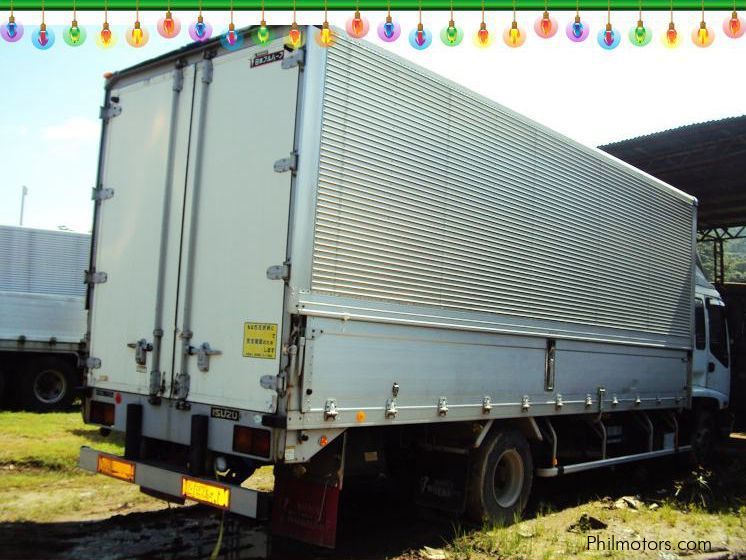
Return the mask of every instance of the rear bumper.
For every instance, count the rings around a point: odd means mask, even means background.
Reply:
[[[133,481],[118,477],[113,477],[126,482],[130,482],[151,490],[174,497],[178,500],[185,499],[196,501],[240,515],[259,520],[265,520],[269,518],[270,508],[270,494],[236,486],[218,484],[214,481],[204,478],[190,476],[185,473],[167,469],[142,462],[126,460],[121,457],[85,446],[80,449],[79,468],[94,473],[100,473],[99,466],[99,458],[101,457],[122,461],[132,465],[134,472]],[[185,495],[183,489],[185,480],[200,482],[215,487],[220,487],[228,492],[227,504],[223,507]]]

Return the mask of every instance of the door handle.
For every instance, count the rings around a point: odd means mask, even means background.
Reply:
[[[708,367],[707,369],[708,373],[713,373],[715,370],[715,364],[714,362],[710,362],[708,363]]]
[[[209,371],[210,356],[223,354],[220,350],[211,349],[209,343],[205,342],[198,347],[189,346],[189,355],[197,355],[197,364],[198,368],[201,372],[205,372]]]

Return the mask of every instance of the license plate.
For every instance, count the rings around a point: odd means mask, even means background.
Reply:
[[[135,481],[135,464],[127,461],[99,454],[97,462],[97,472],[103,474],[132,483]]]
[[[208,483],[187,477],[182,477],[182,496],[186,498],[217,507],[223,509],[228,509],[230,502],[230,489],[220,485]]]

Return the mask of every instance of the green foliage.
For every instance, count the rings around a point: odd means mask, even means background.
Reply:
[[[724,256],[725,282],[731,282],[746,283],[746,238],[724,241]],[[714,267],[713,242],[700,242],[697,247],[699,256],[703,264],[705,273],[711,282],[714,277]]]

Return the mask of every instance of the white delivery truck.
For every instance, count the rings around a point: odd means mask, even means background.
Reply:
[[[274,41],[262,47],[246,29],[243,47],[229,53],[216,41],[188,47],[113,75],[106,86],[91,269],[108,277],[92,289],[85,419],[127,435],[124,458],[83,447],[80,466],[140,485],[147,492],[174,500],[192,499],[255,518],[270,516],[268,496],[240,485],[259,465],[275,465],[272,531],[326,546],[334,544],[338,499],[344,478],[377,472],[409,482],[419,503],[494,519],[510,519],[524,507],[534,479],[706,448],[728,399],[727,339],[721,298],[695,270],[696,199],[600,152],[578,144],[461,87],[367,43],[338,37],[333,48],[320,48],[307,27],[305,47],[293,50],[283,45],[288,28],[273,28]]]
[[[0,400],[34,410],[44,411],[65,408],[71,404],[82,381],[86,345],[85,340],[86,322],[84,274],[90,257],[90,235],[63,231],[54,231],[12,226],[0,226]]]

